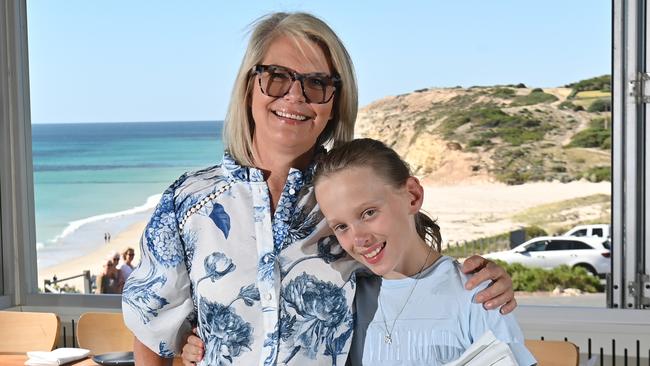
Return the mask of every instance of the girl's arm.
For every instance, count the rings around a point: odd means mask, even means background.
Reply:
[[[136,365],[159,366],[168,366],[172,365],[172,359],[160,357],[159,355],[152,351],[146,346],[140,342],[137,338],[134,338],[134,356]]]
[[[469,279],[465,285],[466,289],[471,290],[483,282],[488,280],[493,281],[491,285],[477,294],[475,298],[476,301],[483,304],[486,309],[494,309],[500,307],[501,314],[507,314],[513,311],[517,305],[514,295],[511,278],[504,269],[493,262],[477,255],[475,255],[463,261],[462,270],[465,274],[474,273],[474,275]]]

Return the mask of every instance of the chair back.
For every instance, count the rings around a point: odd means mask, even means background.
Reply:
[[[133,351],[134,336],[124,323],[122,313],[96,312],[89,312],[81,315],[77,328],[77,338],[79,347],[87,349],[94,355],[112,352],[124,352]]]
[[[540,340],[530,340],[526,339],[525,344],[528,349],[536,359],[538,363],[538,366],[577,366],[579,361],[579,349],[575,344],[566,341]]]
[[[25,312],[5,311],[0,311],[0,353],[24,353],[30,351],[50,351],[55,348],[60,328],[60,321],[57,315],[53,313]]]

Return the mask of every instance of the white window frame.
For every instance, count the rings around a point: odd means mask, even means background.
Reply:
[[[28,63],[26,0],[4,0],[0,6],[0,217],[0,242],[2,254],[4,294],[0,294],[0,307],[15,306],[45,307],[58,306],[119,309],[120,297],[115,295],[37,294],[37,277],[34,220],[34,205]],[[612,77],[613,83],[612,194],[613,284],[615,288],[608,297],[611,307],[640,309],[643,296],[632,292],[630,286],[639,275],[650,273],[650,260],[645,235],[650,229],[650,220],[645,216],[650,204],[645,198],[649,182],[644,181],[650,162],[643,159],[645,144],[650,134],[644,127],[647,105],[638,104],[630,94],[632,83],[638,72],[648,69],[645,59],[645,25],[646,11],[643,0],[613,0],[613,62]],[[605,313],[609,319],[637,317],[635,311],[622,316],[614,309],[582,309],[579,314],[585,322],[600,322]],[[558,307],[521,307],[519,313],[522,320],[530,316],[542,316],[546,319],[558,319]],[[575,311],[567,307],[559,307],[571,314]],[[650,320],[637,320],[650,324]]]
[[[0,298],[0,308],[29,306],[34,307],[59,307],[104,308],[119,309],[121,304],[119,295],[39,294],[37,286],[37,259],[35,234],[33,178],[28,64],[26,0],[5,0],[0,3],[0,154],[0,170],[1,238],[4,292]]]

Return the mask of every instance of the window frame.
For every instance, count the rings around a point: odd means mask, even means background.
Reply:
[[[116,295],[37,294],[37,277],[34,220],[34,205],[28,63],[26,0],[5,0],[0,7],[0,29],[7,32],[0,39],[0,108],[0,218],[1,222],[0,243],[2,255],[4,293],[0,295],[0,307],[13,306],[58,306],[108,308],[120,308],[120,297]],[[650,138],[650,129],[644,129],[645,116],[650,106],[634,102],[630,93],[638,73],[649,69],[645,55],[646,29],[645,22],[648,10],[642,0],[612,0],[612,93],[613,97],[612,110],[612,241],[619,244],[613,245],[612,292],[608,294],[608,305],[612,307],[638,309],[643,295],[629,290],[635,284],[640,290],[639,276],[650,274],[650,251],[646,250],[645,234],[650,228],[650,220],[645,214],[650,208],[650,202],[644,198],[650,183],[644,179],[645,171],[650,169],[650,161],[644,159],[645,144]],[[553,316],[559,307],[549,307],[546,316]],[[604,309],[594,309],[593,314],[600,314]]]

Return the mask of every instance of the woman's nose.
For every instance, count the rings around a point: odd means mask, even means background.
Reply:
[[[302,91],[301,81],[296,79],[292,81],[290,88],[287,94],[285,94],[285,99],[296,102],[305,102],[305,98]]]

